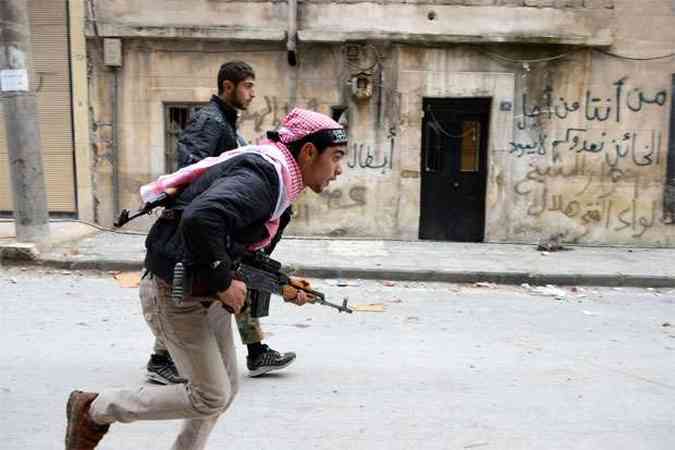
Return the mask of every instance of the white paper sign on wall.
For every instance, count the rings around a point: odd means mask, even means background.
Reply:
[[[9,70],[0,70],[0,88],[3,92],[10,91],[29,91],[28,74],[26,69],[15,69]]]

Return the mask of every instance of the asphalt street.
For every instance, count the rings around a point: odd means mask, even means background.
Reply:
[[[315,287],[337,303],[347,296],[351,303],[382,311],[345,314],[311,304],[301,308],[277,301],[263,323],[269,345],[278,350],[298,352],[296,363],[279,373],[254,380],[246,376],[244,348],[238,347],[242,390],[229,411],[221,418],[209,442],[208,449],[297,450],[518,449],[671,450],[675,433],[675,289],[571,288],[441,284],[411,282],[316,280]],[[74,388],[92,389],[141,384],[152,339],[140,313],[136,289],[123,287],[108,273],[99,273],[0,267],[2,351],[0,358],[0,447],[5,450],[63,449],[66,395]],[[127,425],[115,424],[100,446],[101,450],[168,449],[175,435],[178,422],[141,422]]]

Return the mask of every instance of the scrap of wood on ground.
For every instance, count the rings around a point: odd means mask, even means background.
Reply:
[[[139,287],[141,278],[141,272],[119,272],[112,275],[119,283],[120,287],[125,288],[134,288]]]
[[[376,304],[354,304],[349,306],[353,311],[366,312],[385,312],[385,305],[380,303]]]

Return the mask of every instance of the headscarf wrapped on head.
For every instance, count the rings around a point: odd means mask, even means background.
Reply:
[[[262,144],[272,144],[285,154],[290,163],[289,166],[292,183],[288,186],[291,202],[295,200],[304,187],[297,163],[288,148],[292,143],[311,140],[325,147],[332,145],[343,145],[347,143],[347,136],[343,126],[324,114],[300,108],[295,108],[283,118],[280,125],[276,130],[267,132],[268,140]]]
[[[324,114],[308,110],[298,108],[294,108],[289,114],[284,117],[279,128],[272,132],[268,132],[268,136],[272,141],[279,142],[287,146],[293,143],[310,137],[324,140],[326,145],[343,145],[347,143],[347,136],[343,126]]]

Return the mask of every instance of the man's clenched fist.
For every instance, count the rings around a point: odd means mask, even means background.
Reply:
[[[231,310],[232,313],[236,314],[240,312],[246,300],[247,288],[244,282],[237,280],[232,280],[230,286],[227,290],[223,291],[217,293],[217,299],[225,305],[227,309]]]
[[[282,291],[282,295],[285,301],[293,303],[300,306],[306,303],[314,301],[314,296],[297,288],[311,289],[310,283],[305,279],[297,277],[290,277],[290,284],[283,287]]]

